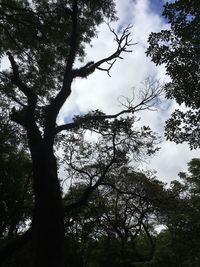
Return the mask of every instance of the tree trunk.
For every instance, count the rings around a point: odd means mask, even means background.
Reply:
[[[127,260],[126,249],[127,239],[123,237],[121,237],[121,257],[122,265],[123,267],[127,267],[128,266],[127,264]]]
[[[33,239],[34,267],[64,267],[64,223],[62,201],[61,196],[61,192],[59,182],[57,174],[57,167],[56,160],[53,153],[53,149],[49,147],[42,141],[38,147],[35,147],[34,152],[32,148],[33,172],[34,179],[33,177],[35,200],[35,207],[33,219]]]

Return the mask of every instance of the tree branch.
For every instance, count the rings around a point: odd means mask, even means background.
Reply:
[[[69,161],[69,164],[72,170],[74,170],[74,171],[82,174],[87,176],[90,180],[90,185],[92,181],[95,177],[96,175],[97,177],[97,174],[93,175],[89,173],[89,172],[74,165],[72,161],[72,154],[73,154],[71,150]]]
[[[120,189],[121,188],[117,188],[114,184],[107,182],[103,182],[102,185],[111,187],[113,189],[120,194],[125,195],[129,195],[145,199],[146,200],[148,200],[148,198],[144,196],[142,196],[139,194],[135,192],[128,190],[125,191]]]
[[[13,56],[10,52],[7,52],[7,54],[11,64],[13,74],[10,78],[12,83],[16,85],[18,88],[27,98],[28,106],[22,104],[24,103],[19,103],[19,104],[24,107],[20,110],[15,111],[15,107],[13,107],[12,112],[10,116],[13,121],[21,125],[27,129],[27,131],[28,135],[33,137],[32,139],[35,143],[36,137],[40,140],[41,140],[41,134],[35,120],[35,110],[37,102],[37,95],[33,92],[31,88],[29,88],[25,83],[24,84],[20,78],[19,72],[19,68]]]
[[[14,84],[18,87],[21,92],[23,92],[26,97],[27,97],[29,106],[34,107],[35,107],[37,101],[37,97],[31,89],[21,81],[19,74],[19,68],[17,64],[14,59],[14,58],[10,52],[7,52],[8,57],[11,64],[12,69],[13,73],[13,77],[11,79]]]
[[[23,53],[30,59],[34,62],[36,61],[21,47],[19,43],[17,43],[17,42],[6,27],[1,23],[0,22],[0,27],[4,30],[13,44]]]
[[[121,111],[115,114],[109,114],[111,115],[106,114],[90,115],[86,115],[82,117],[78,117],[75,121],[70,123],[57,126],[55,130],[55,134],[56,134],[64,130],[71,130],[75,128],[80,127],[85,123],[88,123],[92,121],[101,121],[107,119],[114,119],[121,116],[122,115],[132,113],[132,114],[141,111],[148,109],[150,109],[155,103],[156,100],[157,102],[157,97],[161,94],[163,89],[159,87],[159,84],[151,84],[149,87],[145,88],[145,92],[140,92],[140,97],[141,99],[139,103],[135,105],[132,104],[133,100],[130,101],[128,98],[125,98],[127,104],[124,104],[120,103],[126,108]],[[151,86],[156,86],[152,88]]]
[[[73,73],[73,78],[77,77],[81,77],[85,78],[86,77],[92,73],[97,69],[102,71],[106,71],[110,77],[110,73],[109,72],[112,67],[118,58],[122,59],[122,57],[120,56],[122,52],[132,52],[132,50],[130,50],[127,48],[136,44],[131,43],[131,40],[129,40],[130,32],[129,30],[133,27],[129,25],[123,30],[121,37],[120,35],[120,37],[116,34],[114,30],[109,27],[112,33],[114,34],[115,38],[114,40],[116,41],[118,45],[116,51],[111,55],[105,58],[94,63],[94,62],[87,63],[84,67],[78,69],[74,69],[72,75]],[[99,67],[106,62],[108,65],[108,67]]]
[[[100,186],[106,175],[109,170],[115,161],[116,155],[115,138],[115,134],[113,134],[113,140],[112,138],[113,148],[113,154],[111,159],[107,166],[105,168],[103,172],[99,178],[94,185],[92,185],[85,189],[81,197],[75,202],[68,205],[63,209],[66,211],[68,211],[77,208],[86,204],[89,198],[94,191]]]
[[[77,41],[78,33],[78,9],[77,0],[74,0],[73,3],[71,15],[72,21],[72,28],[70,40],[70,47],[69,54],[67,58],[66,68],[65,69],[62,87],[60,91],[57,95],[53,100],[47,111],[47,116],[48,118],[48,114],[51,119],[51,121],[56,121],[56,118],[59,111],[62,106],[71,93],[71,84],[73,79],[72,74],[72,67],[74,62],[78,47],[78,39]]]
[[[27,108],[27,106],[23,103],[16,97],[12,95],[10,95],[11,99],[13,99],[13,101],[14,101],[18,104],[24,108]]]

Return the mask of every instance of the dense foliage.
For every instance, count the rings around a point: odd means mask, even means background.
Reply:
[[[118,172],[103,185],[99,189],[82,208],[75,210],[66,219],[66,230],[67,236],[71,241],[72,246],[69,258],[78,259],[77,266],[136,266],[149,267],[172,266],[176,267],[181,266],[186,267],[199,266],[200,262],[199,253],[199,223],[200,211],[199,207],[200,199],[199,189],[200,167],[200,159],[193,159],[188,164],[188,172],[179,174],[180,180],[174,180],[168,188],[149,173],[137,173],[130,169],[124,168],[122,173]],[[71,187],[69,192],[65,197],[65,201],[69,203],[74,200],[74,196],[80,195],[84,188],[83,184]],[[156,232],[159,228],[164,230]]]
[[[31,166],[30,160],[28,156],[23,149],[18,148],[18,141],[13,128],[7,123],[1,120],[0,147],[1,154],[0,155],[0,166],[1,164],[0,175],[1,179],[0,180],[0,215],[1,219],[0,226],[0,238],[7,237],[5,236],[11,237],[15,236],[18,232],[22,230],[27,219],[30,219],[31,209],[32,196],[31,191],[31,183],[32,179]]]
[[[196,148],[200,146],[199,140],[199,120],[200,98],[199,89],[200,91],[200,82],[199,78],[200,72],[199,68],[200,58],[200,14],[200,2],[197,0],[178,0],[171,3],[167,3],[164,7],[163,15],[168,21],[170,26],[170,30],[163,30],[157,33],[152,33],[149,37],[149,46],[147,53],[157,65],[165,64],[167,73],[170,77],[172,81],[165,85],[166,95],[168,98],[172,98],[176,100],[178,104],[183,104],[188,108],[186,111],[176,110],[166,124],[166,134],[167,138],[176,142],[177,143],[188,142],[191,148]]]
[[[18,176],[22,175],[25,180],[31,175],[32,183],[27,182],[28,186],[32,185],[32,190],[34,197],[30,199],[34,204],[33,210],[27,214],[23,211],[14,225],[16,238],[21,243],[27,242],[27,233],[29,233],[32,246],[32,258],[33,266],[64,267],[64,252],[65,232],[64,223],[64,212],[68,213],[75,208],[87,203],[90,196],[107,178],[107,173],[117,165],[123,157],[126,162],[126,153],[143,154],[153,154],[155,150],[154,146],[155,136],[147,126],[137,130],[133,127],[136,112],[151,107],[159,93],[159,89],[149,85],[148,91],[141,95],[140,102],[134,107],[132,101],[128,102],[118,114],[109,115],[97,110],[84,115],[75,117],[72,122],[57,126],[57,117],[61,108],[71,94],[72,89],[72,83],[77,77],[86,78],[96,70],[104,71],[108,74],[113,65],[122,53],[130,52],[129,27],[121,30],[118,34],[110,28],[115,37],[116,47],[113,53],[96,62],[85,62],[85,45],[91,42],[91,38],[95,36],[97,26],[105,20],[115,21],[115,6],[113,1],[84,1],[80,0],[66,1],[19,1],[0,1],[0,36],[1,40],[0,49],[0,56],[2,60],[5,56],[9,61],[11,67],[0,72],[0,86],[2,107],[7,104],[7,113],[5,118],[19,137],[19,142],[13,152],[20,155],[20,164],[13,166],[16,176],[15,183],[23,192],[26,184],[22,179],[18,181]],[[63,207],[61,188],[58,176],[58,166],[55,154],[57,141],[65,139],[66,147],[72,146],[76,147],[76,152],[81,154],[81,144],[77,145],[76,136],[70,138],[70,131],[83,131],[87,130],[101,133],[103,139],[93,149],[103,146],[100,150],[102,154],[101,158],[97,161],[98,174],[91,178],[82,197],[67,207]],[[21,219],[26,223],[30,218],[32,227],[20,236]],[[30,156],[31,168],[27,168],[23,165],[27,155],[27,162]],[[76,68],[75,63],[82,60],[82,67]],[[11,246],[6,233],[4,237],[9,248]],[[12,164],[12,153],[10,153],[8,164]],[[8,185],[2,175],[5,190]],[[61,131],[68,132],[62,136],[58,136]],[[10,180],[13,174],[5,172]],[[79,140],[83,143],[84,133]],[[20,200],[20,206],[27,203]],[[92,161],[86,164],[92,165],[94,160],[90,159]],[[83,170],[80,174],[87,173],[87,170]],[[22,191],[20,196],[25,202]],[[69,157],[69,165],[73,161]],[[126,152],[129,145],[130,151]],[[22,149],[24,142],[26,147]],[[4,231],[12,232],[10,229]],[[21,169],[22,165],[24,174]]]

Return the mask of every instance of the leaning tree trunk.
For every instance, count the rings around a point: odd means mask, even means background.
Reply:
[[[32,149],[33,171],[33,183],[35,198],[35,207],[33,219],[33,243],[34,263],[34,267],[64,267],[64,226],[63,211],[60,187],[57,172],[57,167],[56,160],[53,153],[53,149],[41,141],[40,144]]]

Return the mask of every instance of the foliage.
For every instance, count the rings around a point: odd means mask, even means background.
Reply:
[[[26,242],[26,247],[17,240],[22,236],[23,236],[32,218],[33,203],[32,182],[32,173],[30,157],[27,151],[26,140],[23,135],[24,134],[19,133],[19,128],[8,121],[6,109],[6,106],[1,107],[0,124],[0,203],[0,258],[1,266],[5,267],[12,266],[25,266],[30,260],[30,243]]]
[[[18,63],[20,72],[20,76],[23,81],[28,81],[28,85],[40,96],[44,96],[51,99],[56,91],[60,90],[66,65],[66,57],[70,52],[71,40],[71,16],[73,1],[39,1],[35,0],[31,2],[26,0],[20,1],[6,1],[0,3],[1,12],[0,23],[1,32],[0,37],[2,41],[0,47],[1,57],[5,56],[7,50],[10,52]],[[90,42],[92,37],[96,36],[96,28],[106,17],[111,20],[115,19],[115,14],[114,1],[78,1],[78,10],[79,14],[78,27],[76,34],[76,43],[74,49],[77,50],[78,55],[82,60],[84,56],[84,48],[85,44]],[[15,91],[11,89],[13,86],[8,79],[6,79],[12,95],[16,96]],[[0,85],[5,94],[5,83]],[[44,99],[40,100],[44,103]]]
[[[29,157],[24,148],[20,146],[19,140],[19,136],[15,132],[16,128],[15,128],[2,118],[1,117],[0,127],[1,131],[0,136],[0,163],[1,167],[0,172],[0,215],[1,219],[0,226],[0,238],[3,239],[12,238],[22,231],[25,226],[26,221],[31,218],[31,214],[32,198],[32,192],[31,188],[32,176],[31,165]]]
[[[107,180],[101,181],[101,185],[95,190],[86,203],[74,210],[65,217],[66,227],[66,235],[76,242],[76,245],[83,262],[87,262],[86,266],[122,266],[131,266],[135,262],[139,262],[150,261],[154,253],[156,234],[153,229],[158,222],[156,218],[156,211],[160,201],[164,198],[164,191],[163,184],[148,174],[144,174],[139,172],[135,172],[129,167],[122,166],[121,170],[113,169],[112,172],[107,174]],[[85,192],[88,188],[87,180],[85,179],[71,187],[69,191],[64,198],[66,205],[72,203]]]
[[[200,255],[199,247],[200,235],[199,236],[200,228],[199,220],[200,216],[200,205],[199,207],[200,199],[199,183],[200,173],[200,159],[192,159],[188,164],[188,172],[179,174],[181,181],[174,181],[171,185],[170,190],[173,196],[173,199],[169,199],[169,205],[162,210],[163,222],[169,229],[164,233],[160,235],[168,239],[163,241],[162,246],[166,246],[169,251],[168,259],[173,262],[174,265],[169,266],[182,266],[186,267],[191,266],[199,266],[200,262],[199,254]],[[161,262],[163,257],[161,253],[159,261]]]
[[[164,7],[163,16],[167,19],[171,26],[169,30],[163,30],[158,33],[152,33],[149,37],[149,47],[147,51],[147,55],[151,56],[153,62],[157,64],[165,64],[166,70],[172,81],[165,85],[166,95],[168,98],[172,98],[176,100],[178,104],[184,103],[189,109],[185,111],[176,110],[166,124],[166,134],[167,138],[176,142],[177,143],[188,142],[191,148],[195,148],[199,147],[199,110],[200,106],[199,85],[200,85],[199,76],[200,71],[199,69],[200,55],[199,51],[200,47],[199,31],[200,27],[200,4],[198,0],[179,0],[171,3],[167,3]]]

